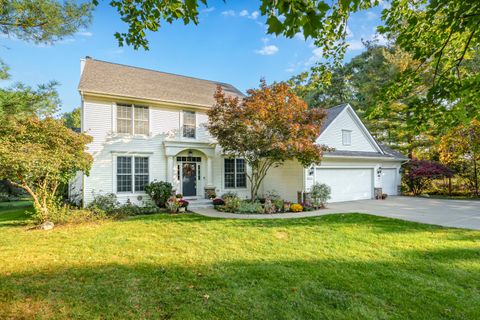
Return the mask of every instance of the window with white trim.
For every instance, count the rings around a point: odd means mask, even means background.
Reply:
[[[117,156],[117,192],[132,192],[133,190],[136,192],[143,192],[146,186],[149,182],[149,157],[129,156]]]
[[[195,138],[196,134],[196,113],[192,111],[183,111],[183,137],[190,138]]]
[[[246,188],[246,167],[245,160],[240,158],[236,158],[234,159],[224,159],[224,183],[226,189],[237,188]]]
[[[117,133],[132,134],[136,134],[149,135],[149,108],[145,106],[141,106],[126,104],[117,104]]]
[[[350,146],[351,144],[351,130],[342,130],[342,144],[346,146]]]

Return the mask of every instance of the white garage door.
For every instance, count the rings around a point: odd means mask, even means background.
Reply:
[[[373,169],[363,168],[316,168],[315,182],[327,184],[331,189],[331,197],[330,202],[350,201],[354,200],[369,199],[373,198]]]
[[[396,179],[397,169],[393,168],[383,168],[382,171],[382,193],[385,193],[389,195],[397,195],[397,190]]]

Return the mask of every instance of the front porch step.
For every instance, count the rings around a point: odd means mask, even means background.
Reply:
[[[213,207],[213,205],[212,200],[208,199],[199,199],[201,198],[194,199],[190,199],[186,198],[185,200],[189,201],[189,205],[188,208],[189,210],[193,210],[197,208],[209,208]]]

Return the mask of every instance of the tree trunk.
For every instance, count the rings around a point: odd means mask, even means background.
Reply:
[[[448,177],[448,190],[449,196],[451,196],[452,190],[452,184],[451,177]]]
[[[473,167],[474,165],[474,180],[475,196],[477,197],[479,196],[478,179],[477,164],[477,162],[474,156]]]
[[[44,222],[48,219],[49,213],[48,208],[46,205],[46,198],[45,194],[41,202],[40,200],[37,194],[24,182],[21,183],[23,184],[14,183],[16,182],[11,182],[12,184],[13,185],[23,189],[32,197],[34,203],[34,207],[36,211],[37,210],[41,212],[41,218],[42,222]],[[45,206],[41,204],[45,202]]]

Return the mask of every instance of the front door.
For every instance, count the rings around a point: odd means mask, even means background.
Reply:
[[[183,195],[186,196],[195,196],[197,195],[196,186],[196,163],[183,163],[182,166],[182,183]]]

